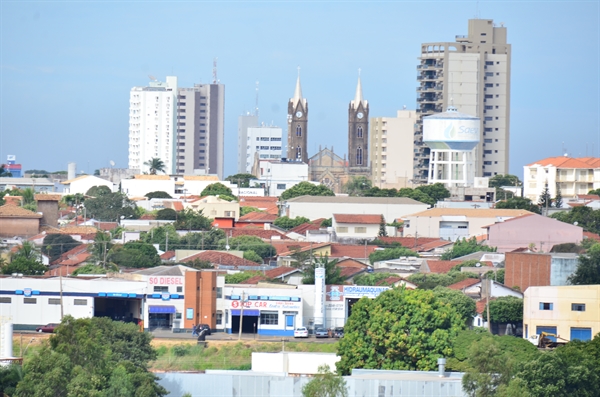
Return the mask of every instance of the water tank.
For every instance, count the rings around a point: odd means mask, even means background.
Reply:
[[[429,116],[423,118],[423,141],[430,149],[465,151],[469,151],[475,148],[478,144],[480,140],[480,118],[458,112],[456,107],[449,106],[446,112],[436,114]]]
[[[74,179],[76,176],[76,163],[72,162],[70,163],[68,163],[68,180]]]

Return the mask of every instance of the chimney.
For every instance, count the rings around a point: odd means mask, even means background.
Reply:
[[[438,358],[437,362],[438,364],[439,373],[439,377],[446,377],[445,371],[446,359],[442,357],[443,358]]]

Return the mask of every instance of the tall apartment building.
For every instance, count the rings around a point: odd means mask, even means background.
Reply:
[[[281,160],[282,156],[282,130],[280,127],[272,126],[265,126],[264,125],[257,127],[250,127],[247,131],[247,159],[245,173],[251,173],[256,157],[260,160],[270,160],[272,161]]]
[[[225,90],[223,84],[195,84],[193,88],[179,88],[178,92],[177,113],[177,126],[176,173],[189,175],[196,174],[216,174],[221,180],[224,176],[224,98]]]
[[[413,110],[398,110],[397,117],[376,117],[370,119],[370,143],[369,148],[371,163],[372,181],[373,185],[382,188],[396,188],[411,187],[413,175],[414,137],[417,120],[417,112]]]
[[[174,149],[176,141],[175,133],[177,92],[177,77],[167,75],[166,82],[151,81],[148,87],[133,87],[130,92],[129,123],[129,141],[128,168],[138,170],[138,172],[149,172],[149,167],[143,164],[153,158],[159,158],[165,163],[165,172],[169,174],[173,173],[174,167]]]
[[[246,173],[248,165],[252,166],[253,159],[249,157],[248,148],[249,150],[248,139],[248,128],[258,126],[258,115],[248,113],[245,115],[240,115],[238,118],[238,148],[237,169],[237,173]]]
[[[451,104],[463,113],[479,117],[481,121],[480,130],[482,134],[477,152],[476,176],[490,177],[499,174],[507,174],[509,167],[510,88],[511,45],[507,43],[507,29],[502,26],[496,27],[492,20],[482,19],[471,19],[468,23],[468,36],[456,36],[456,42],[423,43],[421,49],[420,63],[418,67],[417,108],[418,119],[414,137],[415,150],[414,159],[414,180],[418,183],[426,183],[429,161],[429,150],[423,142],[423,117],[442,112]]]

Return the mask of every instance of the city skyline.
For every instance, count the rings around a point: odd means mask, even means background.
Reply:
[[[218,57],[217,76],[225,88],[225,176],[236,173],[238,116],[254,111],[256,84],[259,80],[259,122],[286,126],[287,102],[293,93],[299,65],[303,94],[310,104],[308,155],[314,155],[320,146],[334,146],[337,154],[347,152],[347,105],[354,96],[359,67],[365,100],[370,101],[370,117],[393,117],[404,105],[409,109],[416,109],[416,75],[421,42],[453,41],[456,35],[467,34],[467,21],[475,16],[505,24],[512,50],[510,173],[520,175],[523,165],[539,159],[562,154],[563,146],[571,156],[600,155],[598,128],[598,17],[599,5],[593,2],[543,3],[471,2],[447,4],[398,2],[388,3],[174,3],[152,3],[152,7],[139,7],[139,3],[2,3],[2,70],[0,163],[11,153],[27,169],[66,170],[68,162],[77,162],[78,171],[91,172],[109,166],[112,159],[120,169],[127,167],[128,115],[128,94],[133,86],[147,86],[150,74],[163,81],[167,75],[178,76],[180,87],[212,82],[212,60]],[[290,31],[288,15],[311,22],[297,32]],[[162,29],[152,28],[152,16],[160,14]],[[202,38],[200,46],[194,38]]]

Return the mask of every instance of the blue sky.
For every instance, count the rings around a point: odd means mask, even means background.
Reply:
[[[14,154],[25,169],[67,170],[67,162],[76,162],[78,171],[92,172],[115,161],[117,167],[127,168],[129,90],[134,86],[146,85],[150,74],[163,81],[166,75],[178,75],[180,86],[211,82],[213,58],[218,57],[218,77],[226,88],[225,141],[225,175],[236,173],[237,117],[254,108],[256,80],[260,82],[260,121],[285,127],[287,102],[293,93],[298,65],[301,69],[303,95],[309,102],[309,156],[321,146],[333,146],[339,154],[346,152],[347,106],[354,95],[358,68],[362,70],[364,98],[370,101],[370,116],[392,116],[404,105],[413,110],[416,106],[416,68],[421,42],[453,40],[455,35],[467,34],[467,21],[479,12],[479,17],[505,23],[512,49],[510,172],[522,178],[523,165],[545,157],[561,155],[563,144],[572,156],[600,155],[599,119],[600,115],[599,2],[595,1],[465,1],[353,1],[309,1],[161,2],[157,1],[35,2],[1,0],[0,162],[4,162],[7,154]]]

